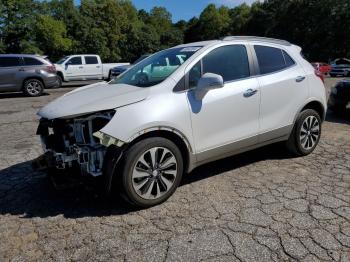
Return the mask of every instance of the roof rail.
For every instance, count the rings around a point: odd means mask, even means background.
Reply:
[[[291,44],[291,43],[285,40],[276,39],[272,38],[263,37],[251,36],[227,36],[222,38],[219,40],[226,41],[232,41],[237,40],[237,41],[241,40],[254,41],[260,41],[272,43],[288,46],[292,45]]]

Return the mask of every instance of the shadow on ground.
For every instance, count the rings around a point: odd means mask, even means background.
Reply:
[[[108,198],[99,196],[95,188],[87,185],[77,185],[61,190],[57,190],[53,185],[51,180],[42,172],[33,171],[30,160],[26,162],[20,163],[0,171],[0,214],[4,214],[19,215],[25,218],[38,217],[47,217],[61,215],[71,218],[117,215],[125,214],[136,210],[126,203],[116,194]],[[208,164],[197,169],[184,177],[182,185],[191,183],[214,176],[218,175],[226,171],[235,169],[259,161],[267,159],[280,159],[290,157],[279,144],[269,146],[222,160]]]
[[[32,98],[34,97],[30,97],[21,92],[12,92],[10,93],[0,93],[0,99],[17,98],[22,98],[20,97],[27,98]],[[46,96],[50,94],[45,92],[40,96]]]

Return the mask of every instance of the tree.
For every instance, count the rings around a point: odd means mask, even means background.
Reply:
[[[32,38],[35,18],[34,19],[38,5],[35,1],[31,0],[0,0],[0,24],[1,40],[3,48],[2,49],[9,53],[24,52],[32,51],[38,48],[35,47],[35,43]]]
[[[66,52],[72,47],[72,40],[66,37],[67,33],[65,24],[61,21],[56,20],[50,16],[46,15],[40,15],[37,17],[35,29],[36,35],[36,41],[39,47],[44,53],[50,57],[57,58]]]

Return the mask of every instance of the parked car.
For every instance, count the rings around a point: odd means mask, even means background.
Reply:
[[[151,55],[147,54],[146,54],[137,59],[135,62],[130,65],[124,65],[115,67],[111,69],[111,77],[116,77],[130,68],[134,65],[140,62]]]
[[[326,75],[328,75],[332,68],[329,64],[320,62],[316,62],[312,63],[312,64],[316,70],[317,70],[323,74]]]
[[[102,83],[77,89],[55,100],[41,109],[38,113],[41,119],[37,132],[43,142],[46,153],[39,162],[46,162],[49,167],[67,170],[77,168],[78,172],[90,176],[100,176],[104,181],[105,191],[109,192],[113,181],[119,185],[122,195],[132,204],[143,207],[148,207],[161,203],[172,195],[181,181],[182,175],[205,163],[276,142],[285,141],[289,150],[300,157],[310,154],[318,144],[327,105],[324,84],[311,65],[301,55],[301,48],[281,40],[253,37],[226,37],[225,39],[180,45],[157,53],[136,65],[116,79],[108,83]]]
[[[57,76],[55,67],[52,63],[41,56],[37,55],[13,54],[0,54],[0,92],[22,92],[29,96],[40,96],[43,92],[45,88],[57,87],[60,84]]]
[[[350,60],[345,58],[340,58],[335,60],[331,63],[332,69],[330,72],[330,76],[332,77],[341,76],[346,77],[350,77]]]
[[[331,91],[328,102],[328,105],[331,110],[335,112],[344,112],[347,110],[345,109],[350,109],[350,79],[344,79],[340,81],[337,84],[331,88]]]
[[[86,80],[107,80],[111,78],[111,69],[114,67],[124,65],[128,65],[128,63],[102,63],[100,56],[88,54],[82,55],[75,55],[67,56],[58,61],[55,65],[57,70],[57,74],[59,77],[61,82],[63,81]]]

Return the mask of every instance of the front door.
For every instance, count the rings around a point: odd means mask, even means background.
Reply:
[[[84,72],[84,66],[82,62],[82,57],[80,56],[75,56],[77,57],[72,57],[65,63],[64,68],[66,77],[70,80],[81,80],[85,77],[83,76]]]
[[[191,112],[193,135],[195,143],[195,149],[197,156],[197,161],[201,162],[213,158],[217,158],[257,143],[257,137],[259,130],[259,110],[260,98],[259,85],[257,79],[251,76],[246,46],[242,45],[230,45],[217,48],[208,54],[195,66],[189,71],[189,84],[192,89],[188,92],[188,96]],[[218,74],[222,76],[225,82],[224,87],[210,90],[200,101],[195,97],[196,87],[196,83],[201,75],[208,72]]]

